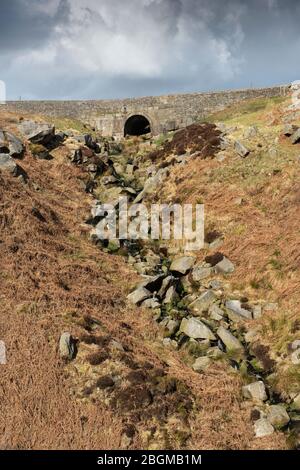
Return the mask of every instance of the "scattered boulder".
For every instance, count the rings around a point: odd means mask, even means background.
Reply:
[[[262,418],[257,421],[256,421],[254,425],[255,435],[257,438],[261,438],[269,436],[273,434],[274,433],[274,429],[273,427],[267,419],[263,418]]]
[[[93,138],[90,134],[88,134],[84,136],[85,144],[88,148],[94,151],[94,152],[98,154],[101,152],[101,148],[99,145]]]
[[[207,290],[198,298],[194,301],[188,306],[188,310],[192,313],[197,316],[201,315],[203,312],[207,311],[212,304],[217,300],[217,297],[215,293],[211,290]]]
[[[127,298],[131,304],[138,305],[140,304],[147,299],[149,299],[151,296],[151,292],[147,290],[147,289],[143,287],[140,287],[127,296]]]
[[[166,323],[165,327],[167,332],[169,336],[173,336],[178,330],[180,326],[180,322],[176,320],[171,319]]]
[[[191,276],[192,275],[193,282],[199,282],[211,276],[211,275],[213,271],[211,267],[197,266],[193,269]]]
[[[300,348],[298,349],[292,353],[291,358],[292,363],[295,365],[299,365],[300,363]]]
[[[26,137],[31,143],[44,145],[47,146],[54,139],[55,135],[55,127],[47,123],[39,123],[29,120],[23,120],[20,125],[20,130]]]
[[[259,381],[252,383],[243,387],[242,391],[244,398],[263,402],[267,400],[267,395],[264,383],[262,381]]]
[[[226,274],[230,274],[234,272],[235,268],[234,264],[228,259],[225,257],[224,256],[223,260],[218,263],[214,268],[216,273]]]
[[[176,302],[176,299],[177,301],[179,297],[174,286],[171,286],[166,293],[165,298],[163,303],[167,305],[168,304],[172,304]]]
[[[211,319],[216,321],[220,321],[223,319],[224,313],[224,312],[218,305],[214,304],[209,308],[209,315]]]
[[[292,144],[297,144],[300,140],[300,127],[297,131],[292,134],[291,139]]]
[[[76,353],[76,344],[74,339],[70,333],[66,332],[61,335],[59,343],[59,352],[60,356],[62,359],[71,361],[75,357]]]
[[[4,131],[0,129],[0,154],[6,154],[14,158],[20,158],[22,157],[24,152],[24,148],[25,148],[22,141],[12,133]]]
[[[252,311],[253,317],[254,319],[258,319],[262,317],[262,306],[257,304],[258,305],[253,305],[252,307]]]
[[[14,160],[7,154],[1,154],[0,152],[0,171],[7,171],[9,172],[15,176],[17,176],[18,168],[18,167]]]
[[[225,305],[228,312],[228,314],[231,320],[234,321],[242,319],[252,319],[252,313],[246,309],[242,308],[241,302],[238,300],[228,300],[230,301],[226,301]]]
[[[204,323],[199,320],[195,318],[191,318],[187,319],[185,317],[182,321],[180,328],[180,332],[184,334],[190,338],[197,339],[201,339],[216,340],[215,336],[212,332],[209,327],[207,327]]]
[[[294,399],[293,404],[292,402],[292,406],[293,410],[298,411],[300,411],[300,394],[298,394]]]
[[[24,146],[22,141],[17,137],[13,134],[8,132],[5,132],[4,134],[8,143],[9,153],[11,157],[15,158],[19,158],[23,156],[24,150]]]
[[[162,284],[164,280],[165,275],[157,275],[159,276],[150,277],[142,283],[141,287],[143,287],[149,291],[153,293],[155,292],[159,292],[162,287]]]
[[[236,141],[234,145],[235,151],[236,149],[237,154],[243,158],[247,157],[250,153],[250,150],[243,144],[239,141]]]
[[[211,289],[216,290],[221,290],[223,287],[222,283],[221,282],[221,281],[215,279],[210,282],[208,287]]]
[[[185,256],[175,259],[171,265],[170,270],[172,272],[177,274],[186,275],[193,267],[195,263],[195,257]]]
[[[298,127],[294,125],[290,124],[286,124],[283,129],[283,135],[287,136],[288,137],[292,136],[298,129]]]
[[[193,365],[193,370],[197,372],[203,372],[208,369],[211,364],[212,364],[212,360],[208,357],[207,357],[203,356],[205,357],[200,357],[196,359],[195,363]]]
[[[222,326],[218,329],[217,334],[218,336],[222,341],[226,347],[227,352],[231,353],[230,352],[234,353],[239,352],[243,353],[244,352],[244,348],[240,341],[228,330]]]
[[[290,418],[284,406],[279,404],[277,405],[271,405],[268,410],[267,418],[268,420],[274,428],[279,429],[283,428],[284,427],[289,423],[290,419]]]
[[[174,280],[173,276],[167,276],[163,281],[160,289],[158,293],[158,294],[161,299],[164,297],[171,286]]]

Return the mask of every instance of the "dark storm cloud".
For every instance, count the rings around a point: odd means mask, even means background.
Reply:
[[[126,0],[16,0],[1,2],[0,27],[0,79],[7,81],[9,97],[38,98],[86,98],[119,97],[240,87],[261,86],[287,82],[300,78],[298,59],[300,50],[300,2],[295,0]]]
[[[20,0],[1,1],[0,12],[0,51],[5,52],[16,52],[28,48],[38,48],[47,41],[55,29],[57,25],[62,24],[68,21],[69,5],[67,0],[60,1],[55,11],[54,15],[47,13],[47,8],[43,11],[43,1],[41,1],[38,8],[37,2],[33,2]]]

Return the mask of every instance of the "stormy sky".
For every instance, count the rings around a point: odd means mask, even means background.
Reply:
[[[267,86],[274,84],[288,83],[300,78],[300,0],[83,0],[0,0],[0,79],[6,82],[8,99],[76,99],[113,98],[220,89]]]

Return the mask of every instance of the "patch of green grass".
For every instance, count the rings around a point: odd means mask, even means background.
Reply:
[[[90,127],[85,124],[81,121],[80,120],[71,118],[56,117],[54,118],[49,118],[54,125],[56,129],[60,130],[61,131],[66,131],[71,129],[76,131],[80,133],[81,134],[86,134],[88,133],[94,136],[97,134],[96,132],[91,130]]]
[[[262,289],[268,290],[272,290],[273,288],[270,282],[264,277],[260,279],[255,278],[250,281],[250,285],[253,289],[257,290]]]
[[[160,147],[166,142],[171,139],[174,133],[169,133],[165,134],[161,134],[155,141],[154,139],[154,145],[158,147]]]
[[[270,266],[275,270],[281,271],[283,267],[283,265],[278,259],[272,258],[269,263]]]
[[[288,345],[295,339],[295,335],[292,331],[292,326],[293,322],[289,318],[288,313],[280,313],[275,316],[269,317],[265,317],[262,326],[262,336],[268,338],[272,345],[272,350],[279,354],[286,354],[288,349]]]
[[[277,96],[279,97],[265,98],[258,98],[251,100],[246,100],[242,102],[237,103],[229,107],[222,111],[217,112],[210,115],[205,118],[205,122],[216,122],[220,121],[224,122],[229,121],[233,119],[238,121],[242,116],[249,115],[254,115],[262,111],[264,111],[269,107],[281,104],[287,100],[287,97]]]

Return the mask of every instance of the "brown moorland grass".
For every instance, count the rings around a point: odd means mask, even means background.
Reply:
[[[299,338],[300,269],[300,227],[299,210],[300,206],[299,145],[292,145],[288,138],[282,137],[282,129],[287,118],[293,122],[291,113],[286,110],[286,104],[269,104],[266,111],[264,106],[258,111],[236,118],[234,113],[224,113],[228,126],[237,126],[234,137],[243,139],[243,131],[250,125],[258,125],[258,137],[246,143],[252,150],[247,159],[242,159],[232,150],[226,152],[226,159],[222,163],[215,160],[191,160],[186,166],[173,168],[169,178],[159,196],[163,200],[179,200],[184,203],[205,203],[207,233],[215,231],[223,235],[224,243],[217,250],[234,262],[236,271],[225,280],[230,293],[234,292],[250,299],[278,303],[278,310],[268,313],[253,325],[260,328],[262,343],[269,347],[273,358],[281,356],[278,389],[283,395],[289,382],[295,387],[297,379],[299,391],[299,376],[288,368],[288,345],[294,340]],[[199,253],[199,261],[215,254],[211,251],[205,250]],[[269,153],[275,147],[277,153]]]
[[[279,434],[263,440],[255,440],[250,415],[250,408],[242,404],[240,391],[241,381],[239,375],[215,365],[208,374],[198,375],[185,365],[179,354],[163,348],[157,338],[159,333],[149,313],[128,307],[124,299],[129,289],[137,281],[137,276],[121,258],[105,254],[91,244],[86,234],[86,228],[81,225],[88,216],[90,200],[83,192],[79,183],[80,171],[58,155],[53,162],[38,161],[27,153],[21,165],[29,176],[29,185],[0,172],[0,338],[6,342],[8,361],[7,366],[1,366],[0,393],[0,448],[5,449],[113,449],[122,447],[121,437],[127,420],[122,410],[100,400],[79,399],[78,388],[83,380],[80,370],[84,343],[80,341],[78,358],[71,364],[65,364],[58,358],[57,345],[62,331],[70,331],[74,337],[86,339],[94,319],[100,326],[95,336],[108,336],[122,343],[127,353],[127,363],[134,362],[140,367],[146,363],[163,370],[168,375],[182,381],[189,390],[194,402],[188,420],[191,431],[185,447],[193,449],[221,449],[286,448],[284,434]],[[133,439],[132,448],[142,448],[144,444],[139,434]],[[96,340],[95,348],[101,347],[106,352],[106,341]],[[176,421],[169,420],[165,425],[176,432]],[[149,430],[150,419],[142,422],[145,432]],[[127,376],[131,367],[127,366]]]

